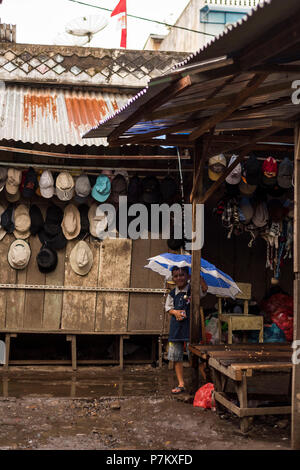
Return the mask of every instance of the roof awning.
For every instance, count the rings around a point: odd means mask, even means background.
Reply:
[[[127,103],[131,95],[111,93],[74,91],[56,88],[39,88],[8,85],[0,89],[0,139],[30,143],[80,146],[107,145],[107,140],[103,138],[98,138],[83,140],[82,137],[91,127],[95,127],[99,121],[111,115]]]

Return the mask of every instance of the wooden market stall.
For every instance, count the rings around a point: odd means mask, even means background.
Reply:
[[[194,207],[198,204],[209,204],[233,169],[248,156],[251,151],[261,152],[262,156],[275,156],[280,160],[287,155],[294,158],[295,165],[294,262],[294,340],[300,339],[299,277],[299,185],[300,137],[299,132],[300,110],[297,92],[300,67],[300,6],[298,0],[272,0],[266,4],[258,6],[246,19],[230,28],[218,38],[175,67],[171,73],[150,81],[148,87],[120,112],[102,122],[99,126],[88,133],[86,137],[107,137],[111,146],[143,143],[148,145],[160,143],[193,149],[194,181],[190,199]],[[199,341],[200,301],[198,289],[200,272],[201,250],[192,250],[192,277],[191,342],[195,347]],[[292,366],[292,447],[300,449],[300,414],[298,410],[300,389],[300,365],[294,362]],[[222,152],[227,155],[238,154],[237,158],[209,188],[205,188],[203,178],[208,158]]]

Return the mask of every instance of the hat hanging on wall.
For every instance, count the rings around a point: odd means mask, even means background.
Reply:
[[[13,233],[17,239],[25,239],[29,237],[30,233],[31,221],[29,213],[29,208],[23,204],[19,204],[14,211],[14,219],[15,229]]]
[[[75,201],[81,204],[86,203],[91,192],[91,186],[90,181],[87,175],[82,174],[76,179],[75,186]]]
[[[111,183],[110,179],[107,175],[101,174],[101,175],[97,177],[96,183],[93,188],[92,191],[92,196],[96,201],[101,202],[105,202],[108,198],[110,194],[111,190]]]
[[[257,186],[259,184],[261,171],[261,164],[255,155],[255,154],[251,153],[248,159],[244,162],[244,166],[243,170],[242,175],[245,179],[245,181],[248,185],[253,186],[253,185]]]
[[[42,197],[47,198],[51,198],[55,194],[54,181],[51,171],[47,170],[43,171],[40,177],[39,182],[40,193]]]
[[[277,181],[277,175],[278,169],[276,160],[272,157],[268,157],[268,158],[264,160],[262,167],[261,178],[260,184],[262,188],[267,189],[276,185]]]
[[[37,205],[34,204],[30,206],[30,208],[29,213],[31,221],[30,230],[31,234],[34,235],[38,234],[43,228],[44,226],[44,221],[43,216],[40,209]]]
[[[77,238],[82,241],[84,237],[89,234],[89,227],[90,227],[88,215],[89,210],[89,206],[85,204],[81,204],[78,208],[80,215],[80,232]]]
[[[127,194],[127,183],[125,177],[121,174],[117,174],[114,178],[111,184],[111,190],[112,202],[115,204],[119,204],[119,197],[122,196],[126,196]]]
[[[80,226],[80,215],[79,211],[76,206],[72,204],[69,204],[65,207],[63,220],[61,224],[62,230],[66,239],[71,240],[75,238],[79,235],[81,227]]]
[[[209,158],[208,163],[208,175],[210,180],[213,181],[217,181],[225,170],[227,165],[226,159],[223,153]]]
[[[21,270],[25,268],[28,264],[30,259],[31,254],[31,250],[29,245],[26,241],[21,239],[18,239],[11,243],[8,253],[8,261],[11,267],[15,269]]]
[[[154,176],[146,176],[142,181],[142,201],[147,204],[156,204],[160,202],[161,195],[160,190],[160,185],[158,179]]]
[[[8,233],[13,233],[14,229],[15,229],[14,220],[14,212],[13,205],[10,204],[4,211],[1,216],[1,225],[4,230]]]
[[[280,163],[278,170],[278,174],[277,179],[278,184],[281,188],[288,189],[292,187],[294,170],[294,166],[292,161],[287,157]]]
[[[57,176],[56,181],[56,194],[59,199],[63,201],[67,201],[71,200],[74,194],[74,181],[72,175],[68,172],[62,172]]]
[[[36,260],[37,258],[37,264],[40,271],[40,272],[45,273],[49,273],[55,270],[56,267],[58,262],[58,259],[56,251],[51,248],[46,244],[46,245],[43,245],[38,254]]]
[[[87,243],[83,241],[79,241],[72,250],[70,254],[70,263],[72,268],[74,272],[82,276],[87,275],[90,270],[92,266],[93,262],[93,256],[92,252]]]
[[[241,176],[242,170],[241,163],[238,163],[228,176],[226,178],[226,182],[229,184],[234,185],[239,184],[241,180]],[[228,167],[229,168],[236,160],[238,158],[237,155],[232,155],[232,156],[229,162]]]
[[[6,196],[8,201],[10,202],[14,202],[18,201],[20,197],[20,193],[19,188],[21,182],[22,176],[22,172],[19,170],[13,168],[9,168],[8,170],[6,183],[5,186]]]
[[[31,166],[26,173],[24,184],[22,191],[22,194],[24,198],[32,198],[35,194],[35,192],[38,186],[38,182],[37,175],[35,171]]]

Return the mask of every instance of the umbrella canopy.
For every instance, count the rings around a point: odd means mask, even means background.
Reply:
[[[237,285],[231,277],[223,272],[215,266],[202,258],[201,261],[201,274],[208,286],[208,293],[221,296],[234,298],[240,292],[241,292]],[[168,253],[164,253],[148,259],[149,263],[145,267],[164,276],[168,281],[172,276],[171,270],[174,266],[183,267],[188,266],[191,274],[191,255],[183,255]]]

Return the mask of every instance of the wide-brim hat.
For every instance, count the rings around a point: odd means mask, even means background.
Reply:
[[[37,233],[42,244],[45,244],[54,250],[60,250],[65,248],[67,244],[67,240],[64,235],[62,230],[59,226],[57,233],[54,235],[50,235],[43,229]]]
[[[80,223],[81,227],[80,232],[78,236],[78,239],[82,240],[89,232],[90,225],[88,216],[89,208],[86,204],[83,204],[79,206],[80,219]]]
[[[111,184],[111,192],[112,200],[114,204],[118,204],[119,202],[119,197],[122,196],[126,196],[127,194],[127,184],[126,180],[124,176],[120,174],[117,174],[114,178]]]
[[[56,181],[56,195],[59,199],[63,201],[67,201],[71,200],[74,194],[75,188],[74,180],[71,174],[67,172],[62,172],[57,176]]]
[[[55,270],[56,267],[58,262],[58,259],[56,251],[51,248],[47,245],[48,246],[42,246],[37,256],[37,264],[40,271],[40,272],[45,273],[49,273]]]
[[[101,174],[101,175],[97,177],[96,183],[93,188],[92,191],[92,196],[96,201],[101,202],[105,202],[108,198],[110,196],[111,190],[111,183],[110,179],[107,175]]]
[[[5,195],[8,202],[12,203],[16,202],[20,199],[21,195],[19,190],[17,190],[17,192],[13,194],[8,193],[6,189],[5,190]]]
[[[17,239],[27,239],[30,235],[31,220],[29,212],[29,208],[23,204],[21,204],[15,209],[14,214],[14,220],[15,228],[13,233]]]
[[[19,187],[22,179],[22,172],[19,170],[13,168],[9,168],[8,170],[6,184],[5,183],[6,192],[10,195],[14,195],[19,191]]]
[[[64,235],[67,240],[71,240],[75,238],[79,235],[81,227],[80,220],[80,214],[78,208],[72,204],[68,204],[65,208],[64,212],[64,216],[63,220],[61,224],[62,230]]]
[[[54,180],[51,171],[47,170],[44,170],[39,179],[39,185],[40,195],[45,198],[50,199],[48,198],[52,198],[55,193]]]
[[[4,211],[1,216],[1,225],[4,230],[8,233],[13,233],[14,229],[15,229],[14,220],[14,210],[12,205],[9,205]]]
[[[257,185],[251,185],[244,181],[243,176],[239,185],[239,189],[242,194],[247,195],[252,195],[255,191],[257,189]]]
[[[44,221],[42,213],[40,209],[37,205],[33,204],[30,208],[29,213],[31,221],[30,231],[32,235],[35,235],[43,229],[44,225]]]
[[[70,256],[70,263],[73,270],[76,274],[83,276],[87,274],[90,270],[93,264],[93,256],[92,252],[87,243],[83,241],[79,241],[74,247],[71,251]]]
[[[11,243],[8,253],[8,261],[11,267],[18,270],[25,269],[29,262],[31,254],[31,250],[29,245],[24,239],[18,239]]]

